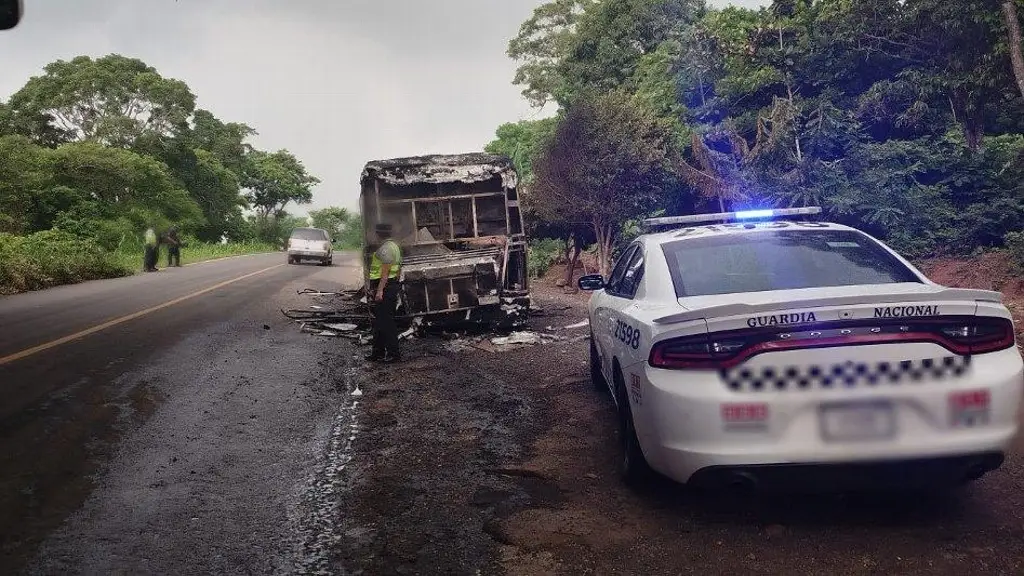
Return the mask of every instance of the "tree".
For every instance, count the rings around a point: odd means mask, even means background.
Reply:
[[[36,231],[37,216],[36,208],[40,193],[49,185],[51,172],[49,165],[48,150],[32,143],[28,138],[21,136],[2,136],[0,140],[0,232],[19,234],[25,234]]]
[[[255,231],[257,237],[265,242],[273,243],[278,246],[285,246],[292,231],[297,228],[310,226],[310,218],[292,215],[283,210],[266,218],[255,216],[249,217],[249,224]]]
[[[488,153],[507,156],[512,160],[518,174],[521,184],[521,188],[528,188],[533,176],[533,160],[546,141],[551,138],[558,121],[556,117],[537,120],[526,120],[514,123],[501,124],[496,131],[496,139],[489,143],[485,148]]]
[[[1015,0],[1002,0],[1001,5],[1002,10],[1007,29],[1008,41],[1008,49],[1010,56],[1012,67],[1018,87],[1022,97],[1024,97],[1024,40],[1022,36],[1018,14]]]
[[[244,174],[248,163],[248,157],[253,151],[253,147],[245,141],[249,138],[258,134],[254,129],[243,123],[224,123],[208,111],[200,109],[195,111],[192,123],[192,127],[187,136],[187,140],[190,146],[208,151],[224,166],[240,177]]]
[[[343,207],[330,207],[319,210],[313,210],[308,213],[313,227],[323,229],[329,232],[332,238],[336,239],[342,236],[355,217],[349,210]]]
[[[592,227],[598,246],[601,272],[607,276],[616,237],[624,220],[642,216],[654,207],[669,177],[667,166],[673,134],[648,110],[637,104],[631,96],[620,90],[608,94],[581,99],[567,110],[553,137],[534,164],[535,180],[532,189],[538,211],[547,218],[571,224],[585,224]]]
[[[309,217],[313,227],[320,228],[327,230],[332,237],[339,237],[354,217],[354,214],[344,207],[328,207],[318,210],[310,210]]]
[[[140,60],[113,54],[94,60],[87,56],[79,56],[70,61],[59,60],[47,65],[43,75],[31,78],[25,86],[12,96],[8,104],[16,117],[26,119],[31,125],[44,118],[48,127],[60,133],[65,141],[91,141],[114,146],[129,147],[144,133],[170,137],[187,128],[187,121],[194,109],[196,99],[184,82],[162,77],[157,71]]]
[[[139,153],[157,158],[167,164],[180,186],[186,189],[203,210],[206,223],[195,231],[198,238],[205,241],[217,241],[240,221],[241,210],[248,205],[240,190],[240,182],[250,163],[249,155],[253,149],[245,140],[256,132],[245,124],[223,122],[206,110],[197,110],[189,127],[170,139],[154,134],[146,134],[136,140],[131,149]]]
[[[142,156],[130,151],[102,146],[91,142],[65,144],[52,153],[53,183],[80,192],[104,208],[108,214],[129,212],[146,213],[178,224],[186,228],[198,226],[202,221],[202,212],[185,190],[177,186],[166,165],[150,157]]]
[[[703,9],[703,0],[603,0],[589,6],[580,17],[568,52],[559,64],[558,71],[565,85],[558,102],[565,104],[586,93],[601,93],[624,86],[631,80],[645,55],[653,53],[666,42],[680,39],[683,35],[699,18]]]
[[[507,56],[522,63],[517,68],[513,84],[524,86],[522,94],[534,107],[542,107],[563,91],[563,82],[558,67],[571,48],[577,22],[585,10],[599,0],[553,0],[536,8],[530,18],[521,25],[518,35],[509,42]]]
[[[307,204],[312,200],[312,187],[320,183],[319,179],[308,174],[304,166],[296,157],[285,149],[272,153],[257,151],[250,155],[251,162],[242,178],[242,185],[247,191],[246,198],[261,219],[266,220],[269,216],[283,214],[288,203]]]

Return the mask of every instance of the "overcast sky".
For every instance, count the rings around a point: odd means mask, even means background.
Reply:
[[[314,194],[314,203],[295,212],[333,205],[356,207],[360,169],[367,160],[432,153],[452,153],[479,150],[490,141],[498,124],[536,116],[511,83],[515,65],[505,54],[507,43],[542,0],[25,0],[26,17],[16,30],[0,32],[3,73],[0,77],[0,99],[6,99],[49,62],[84,55],[99,57],[113,52],[141,59],[164,75],[185,81],[196,95],[199,104],[223,120],[248,123],[260,133],[252,142],[261,149],[291,149],[322,182]],[[768,3],[761,0],[712,1],[713,5],[755,6]]]

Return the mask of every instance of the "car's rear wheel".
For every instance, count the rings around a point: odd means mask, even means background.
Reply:
[[[289,265],[293,265],[297,263],[296,259],[293,257],[288,257],[288,261],[287,259]]]
[[[622,455],[620,472],[624,481],[631,486],[638,487],[647,482],[651,477],[651,470],[643,454],[636,432],[630,404],[623,377],[620,372],[616,370],[615,377],[618,400],[619,430]]]
[[[595,390],[602,392],[607,392],[608,388],[607,381],[602,373],[599,355],[596,346],[593,333],[591,331],[590,339],[589,352],[590,374],[591,382]]]

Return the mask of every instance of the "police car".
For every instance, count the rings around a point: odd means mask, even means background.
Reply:
[[[943,287],[931,281],[905,259],[878,240],[856,229],[817,220],[818,207],[648,219],[646,225],[671,229],[641,236],[625,249],[607,280],[595,274],[579,279],[580,289],[595,291],[589,303],[591,377],[597,388],[610,390],[618,410],[623,452],[622,473],[629,483],[646,478],[652,469],[680,483],[747,488],[837,489],[876,486],[961,485],[1001,466],[1018,428],[1017,413],[1024,385],[1024,363],[1017,349],[1013,321],[998,292]]]

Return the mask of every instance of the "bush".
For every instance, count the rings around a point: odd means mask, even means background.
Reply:
[[[115,256],[92,241],[83,239],[64,231],[49,230],[26,236],[18,236],[0,233],[0,293],[8,294],[97,279],[127,276],[133,271],[121,264]]]
[[[543,238],[530,241],[528,255],[528,269],[529,275],[533,278],[538,278],[546,274],[552,264],[558,261],[563,255],[564,246],[561,241],[547,238]]]
[[[1009,254],[1015,266],[1020,270],[1024,271],[1024,232],[1009,232],[1004,237],[1005,247]]]

